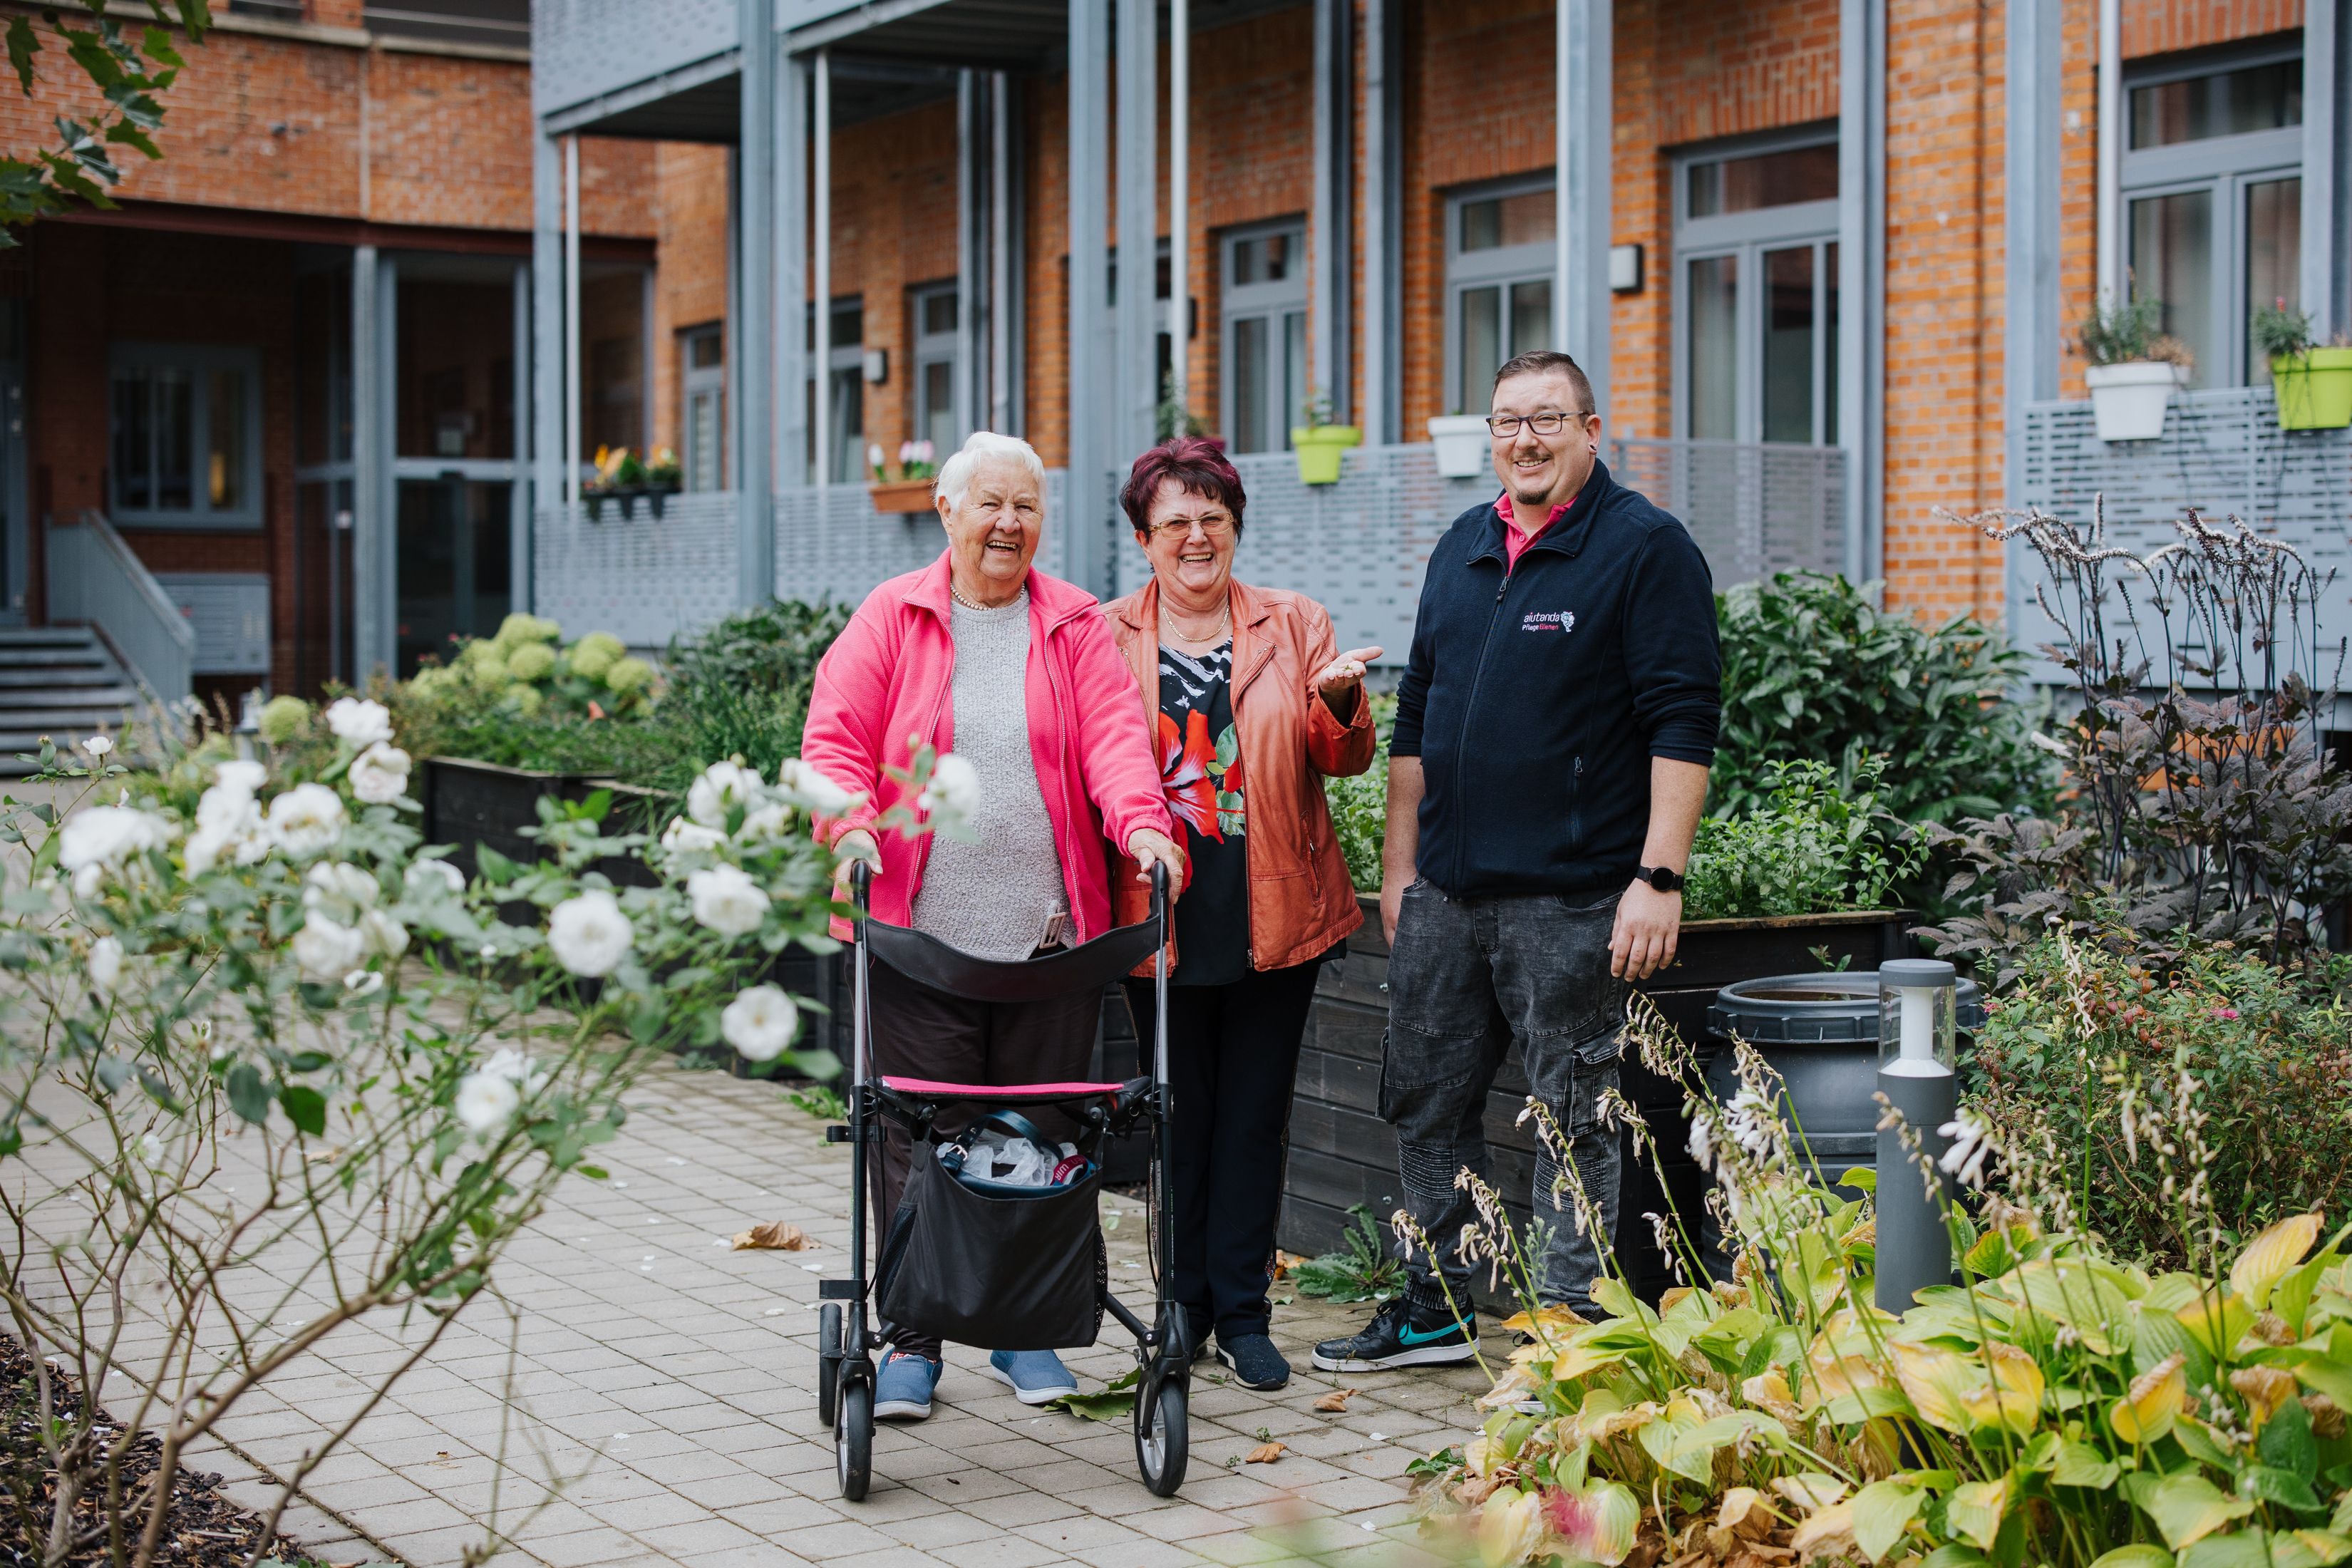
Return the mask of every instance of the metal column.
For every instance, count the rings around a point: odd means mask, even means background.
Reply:
[[[2007,230],[2003,360],[2006,493],[2011,505],[2021,503],[2024,406],[2057,397],[2063,341],[2060,279],[2063,0],[2007,0],[2005,51],[2008,110],[2004,203]],[[2021,546],[2012,541],[2007,554],[2004,604],[2012,616],[2020,605],[2018,576]]]
[[[530,418],[519,422],[518,441],[530,444],[518,449],[520,477],[510,486],[508,510],[509,528],[509,596],[510,611],[530,613],[535,597],[533,464],[537,457],[538,418],[534,393],[538,372],[533,353],[537,338],[531,301],[537,284],[535,265],[519,263],[512,282],[512,352],[515,369],[510,393],[516,407],[532,410]]]
[[[1843,568],[1852,582],[1870,581],[1881,575],[1884,426],[1886,0],[1842,0],[1839,178],[1839,331],[1837,340],[1839,405],[1838,445],[1847,451]]]
[[[739,0],[740,71],[737,230],[741,363],[737,378],[740,408],[736,468],[736,604],[748,608],[769,601],[775,593],[773,502],[776,189],[774,146],[776,76],[780,42],[774,29],[774,0]]]
[[[539,132],[533,143],[533,239],[530,321],[531,334],[531,504],[534,509],[554,509],[562,500],[565,359],[562,155],[558,138]]]
[[[987,297],[985,270],[988,258],[985,214],[988,199],[980,72],[964,68],[957,75],[957,264],[953,423],[959,438],[979,426],[985,405],[984,371],[981,352],[988,325],[982,314]],[[949,454],[939,451],[937,458],[943,461]]]
[[[988,429],[1009,434],[1015,429],[1013,407],[1012,372],[1014,321],[1011,302],[1013,299],[1010,79],[1007,72],[996,71],[990,74],[989,324]]]
[[[1613,143],[1613,0],[1555,0],[1555,162],[1556,200],[1553,339],[1583,369],[1592,387],[1595,408],[1605,416],[1609,409],[1611,302],[1606,276],[1612,229],[1612,153]]]
[[[564,142],[564,200],[562,326],[564,353],[562,474],[562,489],[563,504],[569,509],[578,505],[583,447],[581,402],[583,374],[581,355],[579,137],[571,133]]]
[[[1313,0],[1312,48],[1312,167],[1308,230],[1310,269],[1308,374],[1309,395],[1328,397],[1333,422],[1347,424],[1351,403],[1348,372],[1347,322],[1349,251],[1347,201],[1352,167],[1350,123],[1353,98],[1349,35],[1351,7],[1339,0]],[[1303,409],[1286,410],[1286,422],[1305,423]]]
[[[2122,302],[2126,271],[2120,236],[2121,209],[2120,172],[2124,136],[2120,16],[2122,0],[2097,0],[2095,200],[2095,271],[2096,294],[2101,304]]]
[[[2302,201],[2301,308],[2310,312],[2315,341],[2324,342],[2352,325],[2352,0],[2308,0],[2305,9]]]
[[[353,681],[362,686],[379,668],[396,673],[397,555],[396,494],[389,449],[391,402],[388,363],[393,265],[381,259],[375,246],[361,245],[353,250],[352,317],[352,509]]]
[[[1107,171],[1108,48],[1107,0],[1070,0],[1068,26],[1069,105],[1067,117],[1069,330],[1067,335],[1068,517],[1059,521],[1069,531],[1064,557],[1070,580],[1089,592],[1103,594],[1109,589],[1109,525],[1106,476],[1109,464],[1109,434],[1104,414],[1110,395],[1101,348],[1108,334]]]
[[[831,423],[832,347],[831,279],[832,221],[831,79],[829,51],[818,50],[814,58],[814,153],[810,177],[814,188],[812,234],[814,283],[812,307],[814,313],[812,421],[814,457],[810,482],[821,486],[834,481]]]
[[[809,405],[810,363],[804,320],[809,294],[809,79],[807,63],[786,53],[780,62],[776,98],[776,232],[771,339],[774,345],[772,384],[779,412],[773,476],[779,489],[803,488],[810,482]]]
[[[1178,413],[1177,434],[1183,432],[1183,415],[1189,410],[1189,353],[1191,313],[1189,304],[1190,189],[1190,0],[1170,0],[1170,88],[1169,215],[1170,287],[1167,327],[1171,341],[1169,400]]]
[[[1116,0],[1117,89],[1117,250],[1113,412],[1108,465],[1114,472],[1151,444],[1154,436],[1159,392],[1156,356],[1158,41],[1156,0]]]
[[[1358,417],[1367,445],[1379,446],[1400,439],[1393,408],[1393,353],[1390,297],[1393,252],[1391,247],[1391,109],[1388,80],[1391,59],[1389,7],[1385,0],[1363,0],[1363,37],[1362,216],[1365,241],[1361,248],[1359,343],[1361,359],[1361,396]]]

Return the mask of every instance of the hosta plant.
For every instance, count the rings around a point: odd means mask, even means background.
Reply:
[[[599,801],[545,814],[546,860],[525,869],[489,854],[470,885],[423,843],[385,710],[348,698],[326,712],[327,739],[289,731],[283,753],[241,759],[219,742],[174,743],[153,775],[43,748],[40,801],[9,804],[0,921],[0,1310],[41,1371],[36,1413],[48,1478],[16,1489],[16,1531],[49,1564],[102,1548],[117,1563],[148,1564],[169,1544],[170,1479],[182,1457],[257,1389],[313,1371],[367,1321],[406,1352],[357,1373],[364,1397],[284,1473],[279,1507],[467,1307],[494,1291],[499,1258],[560,1181],[601,1178],[593,1154],[624,1121],[623,1098],[639,1074],[677,1045],[729,1043],[756,1063],[786,1055],[800,1008],[764,976],[788,943],[827,951],[835,865],[806,829],[810,812],[844,810],[851,797],[795,761],[773,783],[730,762],[706,769],[661,839],[602,834]],[[656,885],[617,889],[590,867],[617,852],[644,858]],[[47,1357],[95,1398],[59,1399]],[[903,811],[884,826],[919,830]]]
[[[1741,1090],[1727,1107],[1702,1098],[1692,1057],[1653,1013],[1633,1026],[1649,1066],[1692,1085],[1693,1152],[1718,1179],[1709,1204],[1735,1261],[1729,1279],[1700,1276],[1694,1227],[1675,1215],[1652,1216],[1689,1277],[1654,1308],[1635,1299],[1612,1260],[1593,1289],[1600,1322],[1534,1303],[1508,1324],[1527,1336],[1496,1373],[1481,1430],[1416,1465],[1428,1531],[1487,1567],[1545,1563],[1759,1568],[1812,1562],[1949,1568],[2324,1568],[2351,1557],[2352,1287],[2341,1245],[2316,1213],[2290,1216],[2238,1247],[2201,1247],[2189,1269],[2155,1275],[2112,1260],[2078,1230],[2055,1142],[1998,1149],[1966,1121],[1944,1163],[1976,1194],[1977,1217],[1948,1208],[1960,1283],[1928,1289],[1899,1317],[1873,1306],[1875,1226],[1869,1172],[1850,1173],[1835,1191],[1819,1186],[1768,1065],[1736,1041]],[[2190,1229],[2210,1210],[2200,1189],[2207,1152],[2194,1110],[2144,1124]],[[1486,1216],[1459,1244],[1526,1292],[1522,1245],[1477,1177],[1464,1173]],[[1595,1224],[1565,1160],[1559,1223]],[[1565,1153],[1559,1130],[1531,1106],[1545,1141]],[[1612,1100],[1610,1120],[1638,1131],[1631,1108]],[[1399,1215],[1407,1247],[1432,1245]]]

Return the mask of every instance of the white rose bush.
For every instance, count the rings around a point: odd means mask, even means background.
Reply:
[[[161,767],[133,773],[112,752],[41,751],[48,803],[0,802],[0,1217],[22,1245],[0,1253],[1,1326],[106,1406],[40,1380],[44,1439],[52,1470],[46,1563],[110,1542],[119,1562],[145,1565],[166,1546],[170,1480],[184,1453],[255,1387],[320,1368],[313,1358],[339,1328],[370,1316],[414,1353],[361,1379],[368,1396],[281,1480],[286,1500],[493,1280],[499,1258],[560,1181],[604,1177],[591,1156],[624,1122],[624,1097],[643,1072],[675,1051],[733,1049],[755,1074],[838,1071],[829,1053],[798,1049],[808,1010],[772,978],[788,947],[832,952],[837,868],[812,817],[853,813],[862,799],[794,759],[772,783],[734,760],[712,763],[658,833],[606,834],[607,798],[541,803],[540,861],[525,866],[481,846],[470,880],[422,837],[403,752],[380,704],[344,698],[322,715],[283,713],[260,760],[160,736]],[[930,784],[936,759],[921,752],[909,773],[910,797]],[[911,833],[929,829],[903,808],[873,826]]]

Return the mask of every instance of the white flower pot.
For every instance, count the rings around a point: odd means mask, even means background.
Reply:
[[[2132,362],[2088,368],[2084,375],[2094,407],[2096,433],[2103,441],[2148,440],[2162,436],[2166,409],[2183,377],[2179,365],[2155,362]]]
[[[1434,447],[1436,466],[1441,476],[1451,478],[1475,478],[1488,469],[1490,440],[1484,416],[1461,415],[1429,417],[1425,426]]]

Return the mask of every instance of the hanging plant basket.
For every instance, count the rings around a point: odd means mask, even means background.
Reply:
[[[2319,347],[2300,355],[2274,357],[2271,362],[2279,428],[2290,430],[2352,427],[2352,348]]]
[[[2137,361],[2087,368],[2084,378],[2093,403],[2096,434],[2102,441],[2149,440],[2162,437],[2166,410],[2183,378],[2180,367],[2168,363]]]
[[[1485,416],[1457,415],[1429,417],[1425,426],[1433,444],[1437,473],[1445,478],[1475,478],[1487,468],[1490,440]]]
[[[869,484],[869,493],[876,511],[887,514],[908,514],[931,512],[934,509],[933,497],[934,479],[926,478]]]
[[[1361,429],[1346,426],[1295,426],[1291,432],[1301,482],[1309,485],[1335,484],[1340,478],[1344,450],[1361,444]]]

